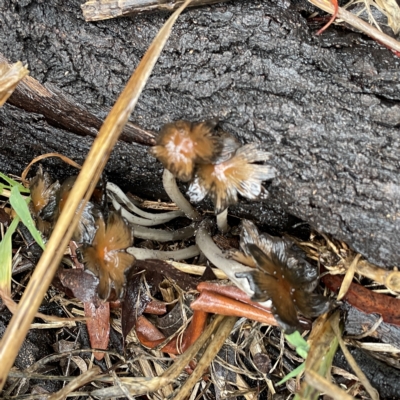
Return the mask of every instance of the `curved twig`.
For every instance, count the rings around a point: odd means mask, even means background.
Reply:
[[[152,214],[156,218],[149,219],[136,216],[132,214],[121,206],[116,199],[110,196],[111,201],[114,207],[117,211],[121,210],[121,214],[129,223],[139,225],[146,226],[150,226],[159,225],[171,221],[172,219],[185,215],[180,211],[172,211],[167,213],[157,214]],[[156,217],[160,215],[162,217]]]
[[[195,245],[179,250],[171,251],[166,251],[152,250],[133,247],[128,247],[127,252],[135,257],[135,258],[140,260],[151,259],[167,260],[172,259],[176,261],[187,259],[194,257],[200,254],[199,246]]]
[[[160,242],[175,241],[188,239],[194,236],[196,231],[196,226],[192,225],[173,231],[168,231],[160,229],[154,229],[148,228],[138,225],[133,225],[132,228],[133,237],[148,240],[152,240]]]

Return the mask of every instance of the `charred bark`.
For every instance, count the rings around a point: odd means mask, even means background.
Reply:
[[[269,145],[279,177],[269,186],[270,199],[259,206],[250,206],[251,214],[262,223],[274,221],[268,209],[277,208],[308,222],[314,227],[345,241],[375,264],[388,266],[400,264],[400,254],[397,249],[400,236],[399,128],[400,124],[399,58],[362,35],[335,27],[317,38],[296,6],[288,1],[250,0],[232,2],[188,10],[179,20],[132,117],[132,122],[148,130],[158,130],[163,123],[179,119],[200,120],[218,116],[222,126],[245,142],[261,140]],[[104,118],[168,14],[160,13],[89,23],[84,22],[78,1],[42,2],[38,0],[19,2],[3,0],[0,4],[0,50],[11,63],[20,60],[28,63],[31,75],[41,83],[55,86],[99,119]],[[32,157],[50,151],[59,151],[81,163],[93,139],[50,125],[44,116],[27,112],[7,104],[0,112],[0,170],[19,174]],[[110,179],[141,195],[161,196],[161,166],[148,156],[143,145],[119,142],[107,167]],[[280,221],[288,217],[283,212],[276,219]],[[236,211],[242,213],[243,202]]]

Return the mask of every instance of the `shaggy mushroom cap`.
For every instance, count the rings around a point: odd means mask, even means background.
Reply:
[[[96,232],[97,227],[95,222],[100,213],[97,207],[91,202],[87,202],[84,208],[77,226],[72,236],[72,240],[78,243],[85,243],[90,244],[92,241]],[[71,176],[65,180],[59,189],[56,194],[56,206],[53,218],[53,222],[55,223],[64,208],[73,186],[78,176]]]
[[[245,221],[242,225],[241,246],[245,254],[252,257],[257,267],[254,271],[235,274],[239,278],[247,278],[254,293],[252,300],[261,302],[271,299],[274,315],[286,332],[290,333],[301,327],[297,312],[307,317],[315,317],[329,310],[331,302],[323,296],[313,292],[318,282],[318,270],[310,264],[296,252],[292,249],[290,244],[283,239],[265,234],[260,234],[254,224],[249,221]]]
[[[188,193],[191,201],[196,202],[203,200],[209,194],[214,204],[216,213],[218,214],[225,210],[228,206],[235,204],[238,200],[238,193],[249,200],[256,200],[261,194],[263,190],[261,182],[275,178],[275,169],[268,165],[252,164],[255,162],[261,162],[270,159],[270,154],[259,148],[259,144],[255,143],[251,143],[243,146],[235,151],[234,156],[218,164],[212,164],[198,165],[196,169],[196,174],[194,179],[189,188]]]
[[[224,139],[214,131],[218,121],[213,120],[197,123],[181,120],[176,122],[164,125],[156,139],[156,146],[150,149],[150,153],[158,159],[163,165],[167,169],[178,179],[185,182],[189,181],[193,176],[195,164],[212,163],[217,160],[223,150],[224,144]]]
[[[50,221],[54,213],[56,205],[56,194],[60,187],[59,181],[53,183],[47,172],[43,172],[42,166],[40,166],[35,176],[30,180],[30,194],[31,198],[30,209],[36,221],[38,230],[45,235],[49,234],[51,227]]]
[[[133,242],[131,231],[127,224],[118,212],[110,212],[107,224],[106,225],[102,216],[97,221],[98,228],[91,246],[85,246],[82,253],[84,262],[88,270],[99,277],[98,296],[105,301],[110,299],[112,288],[116,292],[112,299],[118,299],[122,297],[124,290],[126,280],[125,273],[133,264],[135,260],[134,256],[125,252],[128,247],[132,246]]]

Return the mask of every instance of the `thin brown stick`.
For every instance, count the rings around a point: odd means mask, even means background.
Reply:
[[[101,374],[101,370],[99,366],[95,366],[91,368],[91,369],[80,375],[73,380],[62,389],[49,397],[48,400],[61,400],[66,399],[67,395],[74,391],[76,389],[83,386],[88,383],[95,379],[95,377]]]
[[[57,157],[64,161],[66,163],[80,170],[82,167],[81,165],[72,160],[66,156],[59,153],[46,153],[34,158],[23,171],[21,177],[22,182],[25,186],[27,184],[26,177],[29,171],[33,164],[34,164],[41,160],[52,157]]]
[[[47,83],[43,85],[32,77],[28,76],[23,79],[9,98],[7,102],[15,106],[28,112],[32,112],[43,115],[49,124],[57,127],[61,126],[62,128],[81,136],[88,136],[96,138],[97,133],[101,126],[103,121],[87,109],[54,85]],[[119,139],[128,143],[136,142],[146,145],[155,145],[154,134],[141,128],[133,123],[129,123],[124,128]],[[8,60],[0,52],[0,63],[4,63],[8,64]]]
[[[135,1],[129,0],[90,0],[81,5],[83,15],[86,21],[95,21],[109,19],[137,13],[156,11],[173,11],[183,4],[183,0],[178,0],[169,2],[165,2],[158,0]],[[190,7],[219,3],[228,0],[193,0]]]
[[[170,34],[173,25],[190,0],[187,0],[182,7],[173,14],[160,30],[106,119],[95,140],[75,184],[72,189],[43,254],[27,287],[16,312],[11,320],[7,329],[0,343],[0,391],[6,382],[8,372],[12,366],[36,312],[51,282],[61,260],[66,247],[78,222],[85,203],[80,200],[90,197],[101,173],[120,134],[134,108],[160,54]]]

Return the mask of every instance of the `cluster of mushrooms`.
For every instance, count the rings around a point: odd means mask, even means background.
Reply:
[[[283,240],[266,234],[260,234],[253,222],[242,220],[240,250],[225,254],[216,245],[211,236],[209,219],[203,217],[179,191],[176,179],[189,183],[188,196],[192,202],[198,202],[209,196],[214,204],[218,228],[224,233],[228,232],[227,209],[238,201],[238,194],[250,200],[258,200],[264,191],[262,183],[275,177],[275,168],[263,163],[272,157],[256,143],[242,145],[232,136],[218,129],[216,120],[197,122],[179,121],[165,125],[156,140],[156,144],[150,151],[164,166],[163,182],[166,192],[181,211],[175,211],[157,214],[146,212],[125,195],[119,187],[110,182],[106,184],[106,194],[95,196],[88,202],[72,239],[80,245],[85,268],[99,278],[98,295],[104,301],[123,299],[126,278],[125,274],[137,259],[171,259],[178,261],[195,257],[201,253],[213,264],[224,272],[231,281],[254,300],[272,308],[274,315],[284,329],[289,332],[301,327],[298,311],[306,317],[314,317],[328,310],[329,304],[323,296],[313,293],[318,281],[318,271],[290,248],[290,244]],[[31,181],[31,210],[39,228],[45,236],[49,235],[76,178],[70,178],[61,185],[53,182],[40,167],[37,174]],[[165,242],[189,239],[195,236],[196,244],[180,250],[170,251],[159,251],[133,247],[133,238]],[[186,227],[173,232],[150,228],[183,216],[191,219],[192,223]],[[108,201],[112,203],[113,211],[108,211]],[[98,193],[105,192],[100,183]]]

